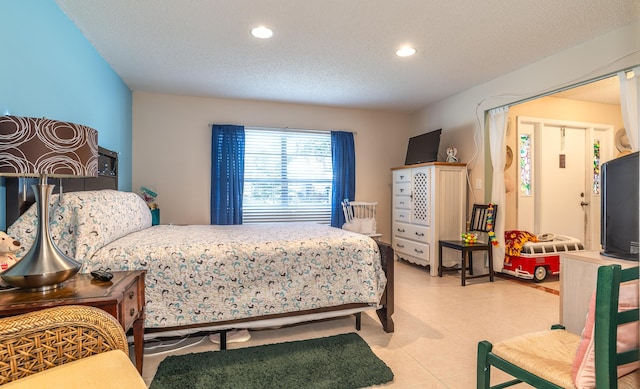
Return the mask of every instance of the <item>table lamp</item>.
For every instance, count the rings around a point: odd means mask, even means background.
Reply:
[[[18,262],[1,274],[2,279],[8,284],[15,287],[42,291],[56,288],[63,282],[77,273],[82,264],[64,254],[52,241],[49,226],[49,209],[50,197],[55,185],[49,185],[46,178],[77,178],[97,176],[98,164],[98,135],[96,130],[82,125],[43,118],[36,118],[12,116],[0,116],[0,176],[27,177],[39,177],[39,184],[32,186],[36,199],[38,225],[34,244]]]

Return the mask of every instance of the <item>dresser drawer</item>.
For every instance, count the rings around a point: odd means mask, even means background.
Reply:
[[[420,243],[429,243],[429,228],[427,227],[415,225],[400,223],[393,223],[393,235],[398,237],[407,239],[414,240]]]
[[[408,209],[397,209],[397,208],[393,210],[393,215],[394,221],[406,222],[410,222],[411,220],[411,211]]]
[[[402,253],[425,260],[430,261],[430,250],[429,244],[425,243],[420,243],[405,239],[394,236],[393,243],[393,247],[399,257],[402,257]]]
[[[141,299],[138,288],[138,284],[139,283],[135,282],[128,287],[125,291],[123,295],[122,313],[123,317],[122,318],[125,324],[123,327],[127,329],[131,327],[133,323],[139,316],[143,308],[140,303]]]
[[[394,171],[393,172],[393,179],[394,183],[398,183],[409,182],[411,181],[411,171],[409,170],[396,170]]]
[[[399,209],[411,209],[412,203],[411,198],[408,196],[394,196],[394,205],[393,203],[394,208]]]
[[[396,196],[410,196],[411,194],[411,183],[407,182],[408,183],[395,183],[393,186],[393,195]]]

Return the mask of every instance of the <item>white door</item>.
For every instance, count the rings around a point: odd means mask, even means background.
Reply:
[[[586,215],[587,207],[591,206],[586,200],[585,165],[585,128],[575,128],[547,124],[543,126],[540,136],[541,157],[539,161],[539,193],[540,197],[538,210],[539,218],[538,226],[540,233],[552,233],[574,237],[585,243]]]

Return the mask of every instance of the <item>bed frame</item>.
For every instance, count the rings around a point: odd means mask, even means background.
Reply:
[[[328,318],[355,315],[355,328],[359,331],[361,327],[361,312],[373,308],[368,304],[360,304],[355,303],[331,307],[254,317],[211,323],[203,323],[191,325],[156,328],[145,328],[145,334],[171,334],[168,336],[182,336],[195,333],[220,333],[220,349],[225,350],[227,346],[226,334],[230,329],[245,328],[257,328],[278,326],[281,320],[292,319],[288,324],[303,323]],[[394,310],[394,251],[390,244],[377,241],[381,257],[381,264],[387,279],[387,283],[376,312],[385,332],[390,333],[394,332],[394,323],[392,317]]]
[[[219,332],[221,349],[226,349],[226,330],[242,323],[254,323],[260,321],[309,316],[311,321],[316,317],[331,317],[342,316],[340,312],[347,312],[343,315],[354,314],[356,318],[356,329],[360,331],[361,317],[361,311],[372,308],[367,304],[349,304],[334,307],[241,319],[237,320],[176,327],[145,328],[145,333],[168,332],[196,332],[201,329],[206,331],[207,327],[216,328],[226,328],[221,330],[215,329],[209,332]],[[58,186],[53,191],[68,192],[107,189],[117,189],[118,163],[118,157],[117,153],[100,147],[99,164],[99,176],[95,178],[58,180],[53,178],[50,183]],[[377,241],[381,257],[381,264],[387,279],[387,283],[377,311],[377,315],[383,327],[384,331],[389,333],[394,331],[394,324],[392,317],[394,310],[394,253],[391,245]],[[13,178],[6,178],[6,227],[10,226],[13,222],[35,202],[30,184],[37,184],[37,179]],[[296,322],[309,321],[307,320],[300,320]]]

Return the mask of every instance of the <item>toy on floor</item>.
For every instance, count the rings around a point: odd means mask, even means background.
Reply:
[[[10,237],[4,232],[0,230],[0,274],[6,270],[18,261],[14,253],[20,249],[21,245],[19,241],[15,240]]]
[[[505,232],[505,255],[504,266],[502,272],[521,278],[528,279],[532,279],[536,282],[541,282],[546,279],[548,275],[556,275],[560,273],[559,253],[584,250],[584,246],[580,240],[566,236],[550,234],[535,235],[526,231],[511,230]]]

